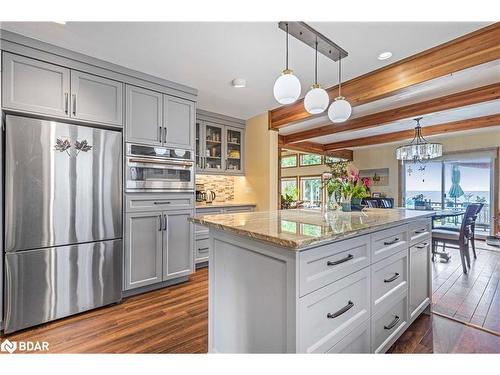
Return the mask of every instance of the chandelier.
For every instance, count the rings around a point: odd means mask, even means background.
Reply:
[[[421,117],[413,119],[417,122],[415,129],[415,135],[413,139],[409,144],[401,146],[396,149],[396,158],[399,160],[419,162],[422,162],[442,156],[442,144],[429,142],[423,137],[420,123]]]

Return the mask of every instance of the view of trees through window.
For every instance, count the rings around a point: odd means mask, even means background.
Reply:
[[[297,165],[297,155],[289,155],[287,156],[283,156],[281,159],[281,167],[284,168],[296,167]]]
[[[321,155],[311,154],[301,154],[300,157],[300,164],[301,166],[318,165],[322,163],[322,157]]]
[[[319,207],[321,204],[321,191],[322,193],[321,184],[321,179],[318,175],[318,177],[305,177],[301,178],[301,200],[303,200],[307,206],[312,207]]]

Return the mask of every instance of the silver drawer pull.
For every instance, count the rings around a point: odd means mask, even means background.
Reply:
[[[327,266],[334,266],[348,261],[354,258],[352,254],[349,254],[348,256],[342,259],[335,261],[329,261],[327,262]]]
[[[426,247],[427,247],[428,244],[429,243],[425,242],[421,244],[421,246],[416,245],[418,246],[416,246],[418,250],[419,249],[422,249]]]
[[[384,242],[384,245],[391,245],[397,243],[399,240],[400,239],[396,237],[394,240],[388,242]]]
[[[383,329],[390,330],[396,326],[400,320],[399,316],[395,315],[395,316],[394,320],[388,325],[383,327],[385,328]]]
[[[419,229],[421,230],[416,230],[415,229],[414,234],[421,234],[427,232],[427,230],[425,229]]]
[[[156,202],[152,202],[156,205],[170,204],[172,202],[168,201],[154,201]]]
[[[348,301],[348,303],[347,305],[336,312],[332,314],[333,313],[328,313],[327,316],[327,318],[335,318],[341,316],[353,307],[354,307],[354,303],[352,301]]]
[[[385,284],[386,283],[389,283],[394,281],[399,278],[400,274],[399,273],[395,273],[393,277],[392,275],[392,277],[388,279],[384,279]]]
[[[200,248],[198,251],[198,252],[203,253],[205,253],[209,251],[209,248]]]

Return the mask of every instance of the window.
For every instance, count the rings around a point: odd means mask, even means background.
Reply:
[[[342,161],[344,161],[344,159],[339,158],[331,156],[325,156],[325,164],[328,163],[334,163]]]
[[[306,207],[320,207],[322,199],[321,178],[320,176],[314,176],[310,177],[300,177],[300,184],[301,200],[303,200]]]
[[[281,161],[281,167],[284,168],[288,168],[297,167],[297,155],[295,154],[291,155],[282,156]]]
[[[301,154],[300,157],[300,166],[318,165],[322,164],[322,157],[321,155],[313,154]]]
[[[298,199],[298,194],[297,187],[298,189],[297,183],[297,179],[294,177],[290,178],[282,178],[281,181],[281,194],[282,196],[289,195],[293,196],[294,200]]]

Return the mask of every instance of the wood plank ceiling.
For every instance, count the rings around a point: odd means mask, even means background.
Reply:
[[[415,86],[437,78],[490,62],[500,60],[500,23],[496,23],[479,30],[364,75],[343,83],[342,94],[355,107],[406,92],[411,92]],[[497,73],[496,83],[474,88],[428,100],[353,118],[341,124],[334,124],[329,121],[313,128],[280,135],[280,147],[305,152],[313,152],[325,154],[340,153],[348,153],[342,148],[364,146],[403,140],[413,137],[413,129],[409,129],[390,133],[335,142],[316,143],[309,140],[338,133],[378,127],[401,120],[446,110],[454,109],[500,99],[500,78]],[[423,128],[424,136],[500,125],[500,115],[488,115],[466,120],[452,121]],[[293,104],[277,108],[269,111],[269,129],[278,130],[299,122],[308,120],[313,117],[304,110],[303,99]],[[331,99],[337,96],[337,86],[326,89]]]

